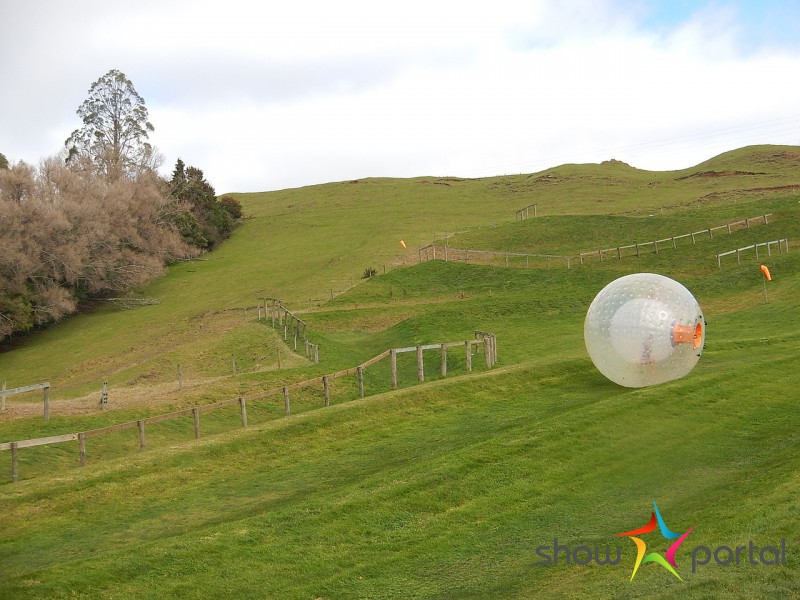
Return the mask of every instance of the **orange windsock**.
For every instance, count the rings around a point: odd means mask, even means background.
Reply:
[[[760,268],[763,274],[767,281],[771,281],[771,274],[767,266],[762,264],[761,266],[760,264]]]
[[[403,248],[406,249],[407,247],[406,243],[402,240],[400,240],[400,243]]]

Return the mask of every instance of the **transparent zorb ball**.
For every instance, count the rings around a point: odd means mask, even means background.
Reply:
[[[690,372],[698,361],[704,345],[705,327],[702,310],[691,293],[681,284],[667,277],[649,273],[640,273],[622,277],[612,282],[600,291],[589,307],[584,326],[584,338],[587,351],[598,370],[610,380],[627,387],[643,387],[681,378]]]

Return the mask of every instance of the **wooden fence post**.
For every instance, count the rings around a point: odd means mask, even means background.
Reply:
[[[294,326],[294,350],[297,351],[298,340],[299,326],[299,322],[296,317],[294,317],[295,321]]]
[[[466,368],[468,372],[472,370],[472,340],[465,340],[466,356]]]
[[[328,407],[330,403],[329,384],[329,379],[328,375],[324,375],[322,379],[323,384],[324,404],[325,407]]]
[[[44,415],[44,421],[48,421],[50,416],[49,401],[49,386],[43,388]]]
[[[318,344],[314,344],[314,360],[315,364],[319,364],[319,346]]]
[[[416,346],[417,366],[417,373],[419,382],[424,382],[424,372],[423,351],[421,346]]]
[[[398,384],[397,365],[397,353],[395,349],[391,349],[390,352],[391,381],[391,389],[397,389]]]
[[[6,383],[5,379],[2,383],[2,392],[0,392],[0,411],[5,411],[6,396],[5,392],[6,388]]]
[[[194,424],[194,429],[195,439],[200,439],[200,419],[199,408],[196,407],[192,409],[193,420]]]
[[[441,376],[446,378],[447,372],[447,346],[443,343],[441,346]]]
[[[285,415],[288,416],[290,415],[290,406],[289,393],[288,388],[284,386],[283,389],[284,402],[285,410]]]
[[[12,482],[18,482],[18,448],[16,442],[11,442],[11,454],[12,458],[11,463],[11,470]]]
[[[363,367],[359,366],[357,369],[358,388],[359,392],[359,397],[364,398],[364,386],[363,371]]]
[[[78,434],[79,448],[79,463],[81,467],[85,466],[86,462],[86,457],[85,436],[82,432]]]
[[[145,425],[144,420],[137,420],[137,424],[139,435],[139,442],[140,450],[144,450],[146,446],[145,443]]]
[[[247,427],[247,419],[246,402],[244,397],[240,395],[239,400],[241,417],[242,427],[245,428]]]

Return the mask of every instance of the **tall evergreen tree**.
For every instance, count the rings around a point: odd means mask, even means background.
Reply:
[[[148,112],[143,99],[135,89],[132,82],[120,71],[113,69],[93,83],[89,91],[89,96],[78,108],[77,113],[84,125],[72,133],[65,143],[69,153],[67,163],[77,162],[81,158],[89,160],[94,166],[97,172],[113,182],[151,167],[154,155],[152,146],[148,142],[148,134],[155,129],[148,119]]]

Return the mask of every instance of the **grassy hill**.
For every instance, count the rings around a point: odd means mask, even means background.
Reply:
[[[241,431],[235,413],[203,413],[204,438],[191,441],[192,421],[165,421],[148,432],[148,451],[137,452],[135,433],[123,432],[91,441],[88,467],[77,468],[77,450],[69,444],[22,450],[21,482],[9,484],[7,452],[0,453],[0,597],[274,597],[278,598],[787,597],[800,595],[797,493],[800,487],[793,366],[800,357],[800,253],[772,255],[768,305],[754,255],[717,267],[716,253],[768,239],[797,238],[800,195],[796,191],[800,148],[751,147],[722,155],[685,172],[643,172],[622,164],[568,165],[533,175],[483,179],[367,180],[240,196],[250,220],[221,249],[194,263],[180,265],[138,294],[161,302],[125,311],[108,305],[28,337],[0,355],[0,374],[11,386],[51,378],[54,415],[47,424],[32,412],[34,398],[13,398],[0,418],[0,441],[83,430],[274,387],[356,364],[388,348],[469,338],[477,328],[498,335],[500,365],[466,374],[457,355],[447,379],[428,370],[425,385],[412,385],[413,364],[401,364],[403,390],[389,391],[385,364],[367,371],[368,398],[357,400],[353,381],[337,381],[333,406],[319,410],[319,394],[298,395],[298,414],[284,419],[277,399],[249,405],[249,427]],[[583,348],[582,327],[587,305],[605,284],[624,273],[654,271],[679,279],[695,294],[708,319],[707,348],[697,368],[685,379],[638,391],[617,387],[595,371]],[[447,236],[453,246],[528,252],[572,253],[677,234],[769,212],[771,223],[640,257],[566,268],[514,268],[435,261],[417,264],[417,247]],[[631,583],[635,545],[614,535],[646,524],[654,499],[675,531],[696,527],[677,555],[682,583],[656,564],[645,564]],[[289,352],[278,332],[242,312],[260,295],[279,296],[309,323],[310,337],[323,348],[320,366]],[[787,566],[707,564],[692,571],[691,548],[746,545],[751,540],[760,546],[787,542]],[[561,545],[621,548],[619,565],[538,565],[537,546],[552,546],[556,537]],[[111,382],[111,409],[98,412],[95,397],[104,378]],[[514,210],[536,201],[541,218],[514,223]],[[649,535],[648,551],[666,551],[665,539]],[[359,283],[359,274],[372,265],[381,275]],[[174,383],[178,363],[187,383],[182,391]],[[232,356],[247,375],[229,376]]]

